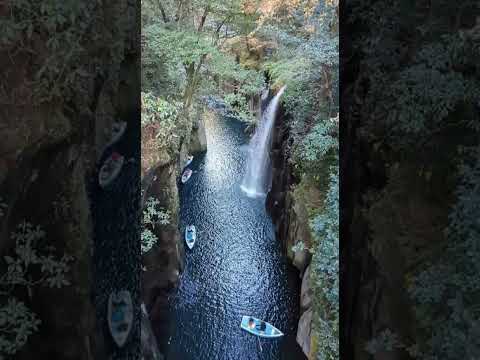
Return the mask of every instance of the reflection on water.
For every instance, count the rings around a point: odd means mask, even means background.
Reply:
[[[298,319],[298,286],[295,272],[281,253],[280,245],[275,239],[272,223],[264,208],[264,199],[251,199],[239,187],[245,170],[247,138],[244,134],[242,124],[233,119],[211,116],[206,119],[208,152],[202,156],[197,156],[191,166],[194,172],[190,180],[180,188],[181,206],[181,232],[187,224],[194,224],[197,229],[197,241],[192,251],[187,250],[184,273],[181,278],[177,295],[170,300],[174,326],[170,344],[167,350],[167,360],[211,360],[304,359],[295,341],[296,323]],[[240,329],[241,316],[249,314],[270,322],[286,334],[284,338],[273,340],[258,338]]]

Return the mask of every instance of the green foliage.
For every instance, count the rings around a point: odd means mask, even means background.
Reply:
[[[339,359],[338,329],[339,319],[339,182],[338,165],[331,169],[330,181],[323,209],[311,222],[311,227],[313,231],[315,239],[314,253],[312,260],[312,269],[313,289],[317,305],[315,312],[317,316],[314,320],[314,330],[316,331],[319,344],[321,350],[318,355],[318,359]]]
[[[26,101],[37,104],[54,100],[66,102],[77,96],[87,97],[87,80],[93,74],[92,69],[96,69],[95,74],[102,72],[103,64],[101,58],[91,57],[86,48],[93,42],[99,44],[104,40],[99,37],[97,24],[103,23],[102,14],[99,10],[101,3],[95,0],[81,1],[70,0],[62,1],[46,1],[20,0],[11,2],[5,5],[5,16],[0,21],[0,28],[2,35],[0,42],[0,47],[12,54],[27,54],[36,59],[28,64],[32,68],[31,77],[27,79],[29,92],[23,93],[23,97],[17,92],[23,89],[6,89],[6,83],[1,83],[0,94],[2,103],[20,104]],[[110,65],[121,61],[123,57],[123,38],[120,43],[110,41],[104,53],[114,60]],[[111,21],[117,34],[125,34],[127,29],[128,15],[111,12]]]
[[[314,125],[306,135],[301,139],[299,138],[293,154],[292,159],[295,164],[298,171],[309,175],[315,182],[321,186],[325,186],[326,179],[324,178],[324,174],[329,173],[329,168],[339,162],[338,161],[339,144],[337,139],[339,129],[338,114],[336,118],[327,119],[323,119],[318,115],[314,120]]]
[[[5,306],[0,307],[0,335],[0,355],[14,355],[27,343],[29,336],[39,329],[41,322],[37,317],[24,303],[19,301],[15,298],[9,298]]]
[[[4,354],[13,355],[27,342],[29,336],[38,329],[40,321],[32,311],[22,302],[12,296],[13,291],[20,288],[26,290],[31,299],[34,286],[46,286],[52,288],[59,288],[70,284],[66,277],[69,267],[68,263],[74,258],[65,254],[60,259],[56,255],[56,248],[45,244],[45,233],[39,226],[35,227],[27,222],[22,222],[11,235],[15,242],[14,255],[3,257],[7,267],[6,273],[0,277],[0,294],[6,297],[7,303],[0,307],[0,355]]]
[[[239,65],[231,54],[224,52],[221,47],[223,28],[233,31],[246,31],[253,26],[252,19],[242,13],[239,1],[196,1],[199,11],[194,12],[179,1],[170,1],[160,5],[149,1],[143,1],[145,13],[142,34],[142,87],[145,92],[149,92],[166,99],[182,102],[184,111],[177,120],[192,119],[191,109],[199,107],[202,96],[216,95],[225,98],[227,104],[238,117],[246,121],[253,121],[254,118],[247,105],[247,100],[250,96],[258,94],[263,86],[263,77],[255,71],[246,69]],[[224,83],[234,84],[232,92],[224,93]],[[179,134],[184,137],[191,126],[186,125]],[[200,26],[202,14],[206,14],[203,27]],[[162,10],[166,17],[165,21]]]
[[[171,152],[176,151],[180,140],[178,133],[182,131],[186,125],[184,118],[180,116],[180,109],[181,105],[177,102],[169,102],[148,92],[149,93],[142,92],[141,95],[142,107],[141,122],[146,134],[150,131],[153,131],[153,136],[155,139],[156,151],[162,151],[167,150]]]
[[[383,89],[388,100],[391,104],[386,121],[393,140],[400,146],[404,145],[406,147],[451,125],[452,121],[450,114],[463,104],[474,103],[480,94],[480,87],[477,80],[464,75],[461,71],[449,71],[459,58],[466,57],[470,50],[471,43],[460,36],[443,36],[439,42],[429,43],[419,50],[412,65],[400,70],[398,79],[387,87]]]
[[[158,239],[154,233],[152,232],[150,228],[154,229],[158,225],[168,225],[170,222],[170,216],[169,212],[159,207],[160,202],[156,199],[152,197],[149,197],[146,202],[144,207],[143,214],[143,229],[141,235],[141,250],[143,254],[149,251],[157,243]]]
[[[144,229],[141,234],[141,250],[142,254],[144,254],[151,250],[156,243],[157,243],[158,239],[153,232],[149,229]]]
[[[389,144],[388,157],[404,159],[410,162],[421,154],[425,162],[431,163],[439,161],[437,154],[444,156],[442,163],[460,164],[458,171],[447,174],[449,179],[456,177],[458,184],[455,191],[456,198],[444,234],[447,245],[445,251],[417,265],[408,286],[415,316],[413,345],[409,347],[419,359],[472,359],[480,357],[480,346],[478,342],[480,313],[478,307],[480,288],[478,279],[480,258],[478,247],[479,232],[478,227],[480,165],[478,159],[479,155],[478,143],[479,133],[478,100],[480,88],[478,78],[480,49],[477,38],[460,21],[470,17],[470,10],[478,10],[478,5],[465,2],[436,4],[427,12],[420,8],[421,4],[392,1],[387,5],[380,2],[366,3],[354,0],[352,4],[352,23],[362,23],[361,31],[355,33],[352,52],[360,58],[358,82],[368,83],[368,88],[358,87],[358,93],[365,92],[357,112],[369,114],[358,121],[363,126],[359,130],[365,143]],[[460,159],[449,149],[469,145],[460,153],[465,159]],[[445,187],[441,194],[451,194],[453,188]],[[432,239],[439,243],[445,239]]]
[[[264,68],[272,78],[273,86],[287,85],[283,98],[284,107],[291,120],[289,124],[293,145],[290,159],[303,182],[316,187],[324,196],[323,204],[317,208],[310,209],[311,214],[310,225],[313,235],[313,242],[308,250],[313,253],[311,265],[312,286],[314,293],[312,333],[315,339],[317,353],[311,355],[319,359],[339,359],[338,337],[339,333],[339,255],[338,152],[338,129],[339,123],[338,110],[338,21],[335,4],[327,1],[319,1],[312,6],[311,2],[300,1],[287,17],[277,16],[266,20],[261,28],[256,31],[258,35],[275,41],[278,51],[265,63]],[[297,251],[306,249],[303,242],[298,242],[292,250]]]
[[[178,115],[180,105],[166,101],[161,98],[157,97],[150,93],[141,92],[142,106],[142,110],[145,109],[142,113],[142,117],[141,122],[144,126],[149,124],[162,123],[174,123]]]
[[[480,178],[480,146],[466,150],[468,157],[459,167],[460,180],[456,191],[457,201],[453,208],[449,218],[451,222],[445,232],[449,240],[449,245],[445,253],[417,275],[409,288],[409,292],[416,305],[416,312],[419,325],[428,329],[432,336],[432,340],[421,344],[421,350],[424,358],[435,355],[446,359],[479,357],[480,347],[475,339],[480,330],[480,315],[478,307],[478,294],[480,290],[480,285],[478,280],[480,252],[478,245],[480,234],[478,226],[478,215],[480,211],[480,192],[478,185]],[[443,316],[438,317],[431,311],[439,306],[443,308]]]
[[[157,206],[161,203],[158,200],[152,197],[149,197],[146,202],[145,207],[143,211],[143,222],[144,226],[152,226],[152,228],[155,228],[155,225],[165,225],[169,224],[170,217],[169,212],[162,209]]]
[[[334,5],[326,1],[318,1],[312,14],[307,14],[307,7],[300,9],[292,15],[296,20],[293,25],[287,20],[283,25],[274,19],[258,30],[261,35],[276,40],[279,46],[275,56],[266,63],[265,67],[274,81],[273,86],[288,85],[283,98],[286,110],[293,117],[292,130],[302,136],[308,121],[320,114],[326,118],[338,113],[338,102],[337,98],[338,88],[338,34],[335,30],[335,25],[338,21]]]

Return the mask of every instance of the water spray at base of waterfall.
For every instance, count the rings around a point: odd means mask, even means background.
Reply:
[[[249,197],[265,197],[271,184],[271,163],[270,158],[271,136],[280,98],[287,86],[283,86],[270,102],[268,106],[262,115],[259,125],[249,144],[249,153],[246,172],[242,183],[241,188]]]

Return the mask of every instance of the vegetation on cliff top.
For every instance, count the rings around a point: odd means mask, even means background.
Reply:
[[[258,72],[242,67],[235,59],[233,55],[222,50],[222,46],[227,39],[246,33],[254,22],[254,16],[245,14],[240,1],[223,1],[201,0],[187,2],[174,0],[163,2],[144,0],[142,6],[142,121],[143,128],[142,137],[143,153],[153,150],[167,152],[173,156],[178,153],[180,144],[188,140],[195,118],[202,110],[202,97],[214,95],[222,97],[227,102],[240,118],[250,122],[254,118],[247,105],[247,99],[256,94],[263,86],[263,78]]]

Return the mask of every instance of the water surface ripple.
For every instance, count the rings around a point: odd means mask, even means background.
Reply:
[[[294,360],[305,359],[295,342],[298,317],[298,276],[281,253],[281,246],[276,240],[271,220],[265,211],[264,198],[256,199],[247,197],[240,187],[246,164],[248,138],[244,133],[244,126],[236,120],[218,116],[206,117],[208,151],[203,155],[197,156],[190,166],[194,172],[190,180],[180,187],[181,213],[181,230],[183,234],[186,224],[194,224],[197,229],[197,241],[191,252],[187,249],[185,267],[176,296],[170,300],[173,324],[171,340],[167,350],[167,359],[190,360]],[[247,313],[272,323],[286,334],[282,339],[260,339],[240,329],[241,316]]]

